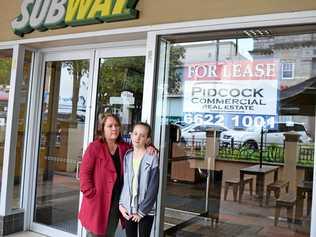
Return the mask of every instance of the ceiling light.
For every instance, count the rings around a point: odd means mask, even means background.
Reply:
[[[272,33],[268,30],[256,29],[251,29],[247,30],[244,30],[243,33],[247,36],[252,38],[265,37],[272,37]]]

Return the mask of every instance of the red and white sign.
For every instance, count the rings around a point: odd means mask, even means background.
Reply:
[[[210,62],[191,64],[185,66],[184,73],[184,101],[183,112],[216,113],[252,114],[277,115],[278,61],[239,61],[237,62],[222,62],[214,63]]]

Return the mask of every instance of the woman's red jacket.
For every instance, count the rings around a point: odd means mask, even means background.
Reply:
[[[97,235],[102,235],[106,233],[108,226],[109,214],[111,202],[112,192],[117,176],[115,166],[107,146],[98,139],[91,143],[89,145],[84,154],[80,171],[80,189],[83,194],[83,198],[79,214],[79,219],[84,227],[91,232]],[[130,147],[130,145],[126,143],[122,142],[118,144],[120,160],[121,160],[121,174],[123,177],[123,162],[125,153]]]

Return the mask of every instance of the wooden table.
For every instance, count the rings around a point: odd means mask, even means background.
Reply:
[[[193,157],[185,156],[174,157],[170,160],[171,162],[171,178],[172,180],[192,182],[193,183],[199,180],[198,170],[191,167],[190,166],[190,161],[192,158]]]
[[[303,212],[304,208],[304,200],[306,197],[307,195],[307,216],[310,215],[312,202],[312,194],[313,182],[311,181],[301,181],[297,186],[297,195],[295,213],[295,223],[299,223],[298,224],[302,223]]]
[[[258,197],[260,205],[261,206],[262,206],[264,193],[265,181],[265,175],[266,175],[273,172],[274,174],[274,181],[275,183],[278,179],[278,172],[279,166],[263,165],[260,169],[260,165],[256,165],[252,166],[240,169],[240,185],[239,198],[239,202],[241,202],[244,189],[244,175],[255,175],[256,177],[256,193]]]

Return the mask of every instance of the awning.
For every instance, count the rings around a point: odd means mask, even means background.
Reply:
[[[316,99],[316,77],[312,77],[312,78],[290,87],[286,89],[280,91],[280,115],[300,115],[313,116],[315,115]]]

